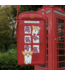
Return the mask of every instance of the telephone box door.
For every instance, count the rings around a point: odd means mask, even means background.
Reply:
[[[45,59],[45,56],[46,52],[45,54],[46,44],[46,39],[45,35],[46,37],[45,26],[45,22],[42,18],[41,21],[39,18],[38,20],[34,19],[30,20],[32,19],[27,20],[23,19],[25,20],[20,19],[22,20],[19,20],[17,32],[17,47],[18,57],[18,61],[19,65],[27,65],[25,64],[32,65],[30,64],[35,65],[35,64],[39,65],[42,64],[40,65],[45,64],[45,60],[44,62]],[[34,14],[33,14],[34,16],[36,15]],[[27,14],[30,15],[32,14]]]

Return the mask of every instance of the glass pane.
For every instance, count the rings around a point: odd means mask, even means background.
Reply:
[[[63,24],[64,24],[64,20],[63,19],[59,19],[58,17],[58,23]]]
[[[46,31],[47,36],[48,35],[48,31]]]
[[[48,62],[47,64],[47,69],[48,67]]]
[[[65,62],[61,63],[59,63],[59,68],[65,67]]]
[[[62,37],[58,37],[58,42],[64,42],[64,38]]]
[[[48,49],[47,51],[47,56],[48,54]]]
[[[59,44],[58,43],[57,48],[64,48],[64,44]]]
[[[57,53],[57,68],[60,68],[65,67],[65,48],[64,50],[65,46],[65,39],[64,35],[65,37],[64,30],[65,32],[64,28],[65,30],[64,26],[65,28],[64,24],[64,20],[59,18],[57,18],[57,27],[56,25],[58,39],[57,48],[58,48]]]
[[[64,26],[59,24],[58,26],[58,30],[64,30]]]
[[[47,49],[48,47],[48,42],[47,44]]]
[[[64,55],[64,50],[59,50],[59,55]]]
[[[47,43],[48,41],[48,36],[46,39]]]
[[[65,56],[59,56],[59,61],[65,61],[65,58],[64,60]]]
[[[48,61],[48,55],[46,58],[46,61]]]
[[[64,32],[62,31],[58,31],[58,36],[64,36]]]

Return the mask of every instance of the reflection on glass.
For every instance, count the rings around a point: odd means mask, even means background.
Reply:
[[[62,37],[58,37],[58,42],[64,42],[64,38]]]
[[[58,47],[57,54],[57,68],[60,68],[65,67],[65,51],[64,47],[65,49],[65,43],[64,45],[65,39],[64,35],[65,36],[64,32],[65,30],[64,26],[65,28],[64,24],[64,20],[62,19],[57,18],[57,34],[58,38],[57,49]]]
[[[64,32],[62,31],[58,31],[58,36],[64,36]]]
[[[64,26],[60,24],[59,26],[58,24],[58,30],[64,30]]]

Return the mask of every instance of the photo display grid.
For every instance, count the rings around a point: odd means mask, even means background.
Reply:
[[[36,34],[39,34],[39,26],[24,26],[24,32],[25,34],[29,34],[30,35],[25,35],[24,37],[24,41],[26,44],[29,43],[27,44],[31,43],[31,39],[33,42],[33,53],[39,53],[40,52],[39,49],[39,45],[34,45],[34,43],[38,43],[37,44],[39,43],[39,35]],[[24,51],[26,52],[30,52],[31,50],[31,45],[24,45]],[[31,33],[32,35],[32,40],[31,37]],[[31,31],[32,28],[32,33]],[[37,28],[36,29],[36,27],[37,27]]]

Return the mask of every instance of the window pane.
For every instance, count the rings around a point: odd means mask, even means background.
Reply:
[[[64,26],[60,24],[58,26],[58,30],[64,30]]]
[[[65,56],[59,56],[59,61],[65,61],[65,58],[64,60]]]
[[[64,32],[62,31],[58,31],[58,36],[64,36]]]
[[[59,68],[65,67],[65,62],[61,63],[59,63]]]
[[[47,56],[48,54],[48,49],[47,51]]]
[[[48,42],[47,44],[47,49],[48,47]]]
[[[62,37],[58,37],[58,42],[64,42],[64,38]]]
[[[59,55],[64,55],[64,50],[59,50]]]
[[[64,24],[64,20],[63,19],[59,19],[58,17],[58,23],[63,24]]]
[[[47,57],[47,62],[48,60],[48,55]]]
[[[57,44],[57,48],[64,48],[64,44]]]
[[[47,43],[48,41],[48,36],[46,39]]]

